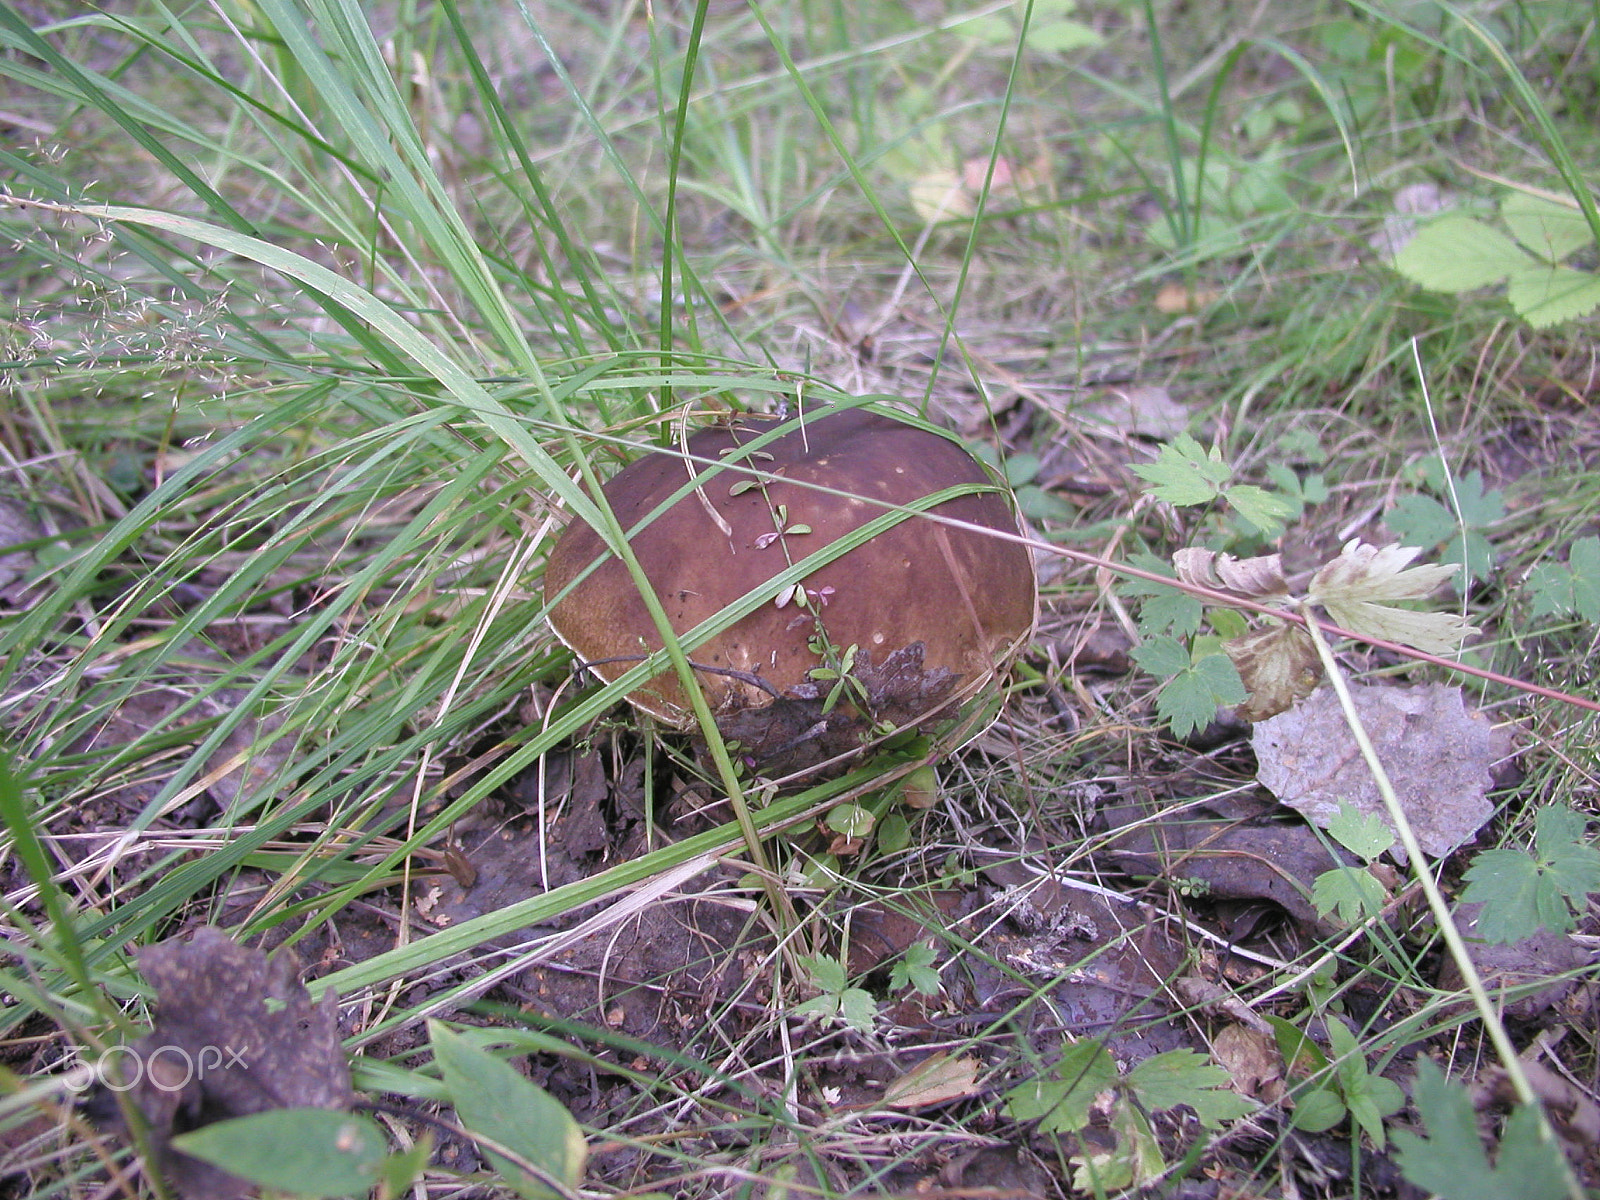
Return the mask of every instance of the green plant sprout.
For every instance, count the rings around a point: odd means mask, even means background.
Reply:
[[[1122,1074],[1104,1043],[1092,1038],[1064,1044],[1062,1058],[1005,1094],[1005,1109],[1014,1120],[1037,1122],[1041,1132],[1074,1134],[1088,1126],[1103,1093],[1113,1093],[1108,1118],[1116,1140],[1109,1151],[1091,1151],[1074,1157],[1076,1186],[1086,1191],[1120,1189],[1153,1181],[1166,1166],[1148,1114],[1181,1106],[1193,1109],[1202,1126],[1210,1130],[1254,1111],[1254,1103],[1227,1088],[1228,1073],[1194,1050],[1181,1049],[1153,1055]]]
[[[850,985],[845,967],[840,958],[823,955],[801,957],[798,961],[810,974],[812,983],[822,994],[802,1002],[793,1009],[794,1015],[828,1021],[836,1020],[862,1033],[872,1031],[877,1018],[878,1005],[872,994],[862,988]]]
[[[1389,891],[1371,869],[1376,860],[1394,845],[1395,838],[1381,817],[1375,813],[1362,814],[1347,803],[1341,803],[1338,813],[1328,823],[1326,830],[1333,839],[1365,862],[1365,867],[1340,866],[1322,873],[1313,881],[1312,901],[1321,917],[1335,916],[1342,924],[1351,925],[1380,915],[1389,897]]]
[[[1291,1121],[1295,1128],[1319,1133],[1338,1126],[1347,1116],[1382,1150],[1386,1143],[1384,1119],[1399,1111],[1406,1101],[1401,1087],[1385,1077],[1370,1073],[1355,1035],[1341,1019],[1327,1013],[1324,1018],[1330,1053],[1325,1053],[1303,1029],[1280,1017],[1268,1015],[1290,1082],[1289,1097],[1294,1105]]]

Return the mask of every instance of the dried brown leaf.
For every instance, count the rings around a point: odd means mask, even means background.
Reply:
[[[1457,650],[1465,638],[1478,630],[1457,613],[1421,612],[1393,607],[1393,602],[1423,599],[1456,573],[1457,567],[1437,565],[1407,566],[1421,550],[1393,544],[1379,548],[1354,539],[1345,545],[1338,557],[1318,570],[1311,580],[1309,599],[1323,607],[1336,624],[1354,633],[1409,645],[1430,653],[1448,654]]]
[[[1275,716],[1312,693],[1322,678],[1322,666],[1311,636],[1299,625],[1278,624],[1224,642],[1223,649],[1235,666],[1248,693],[1248,699],[1235,710],[1239,717],[1253,723]]]
[[[951,1056],[945,1053],[936,1053],[925,1059],[886,1087],[883,1101],[889,1108],[914,1109],[942,1103],[976,1094],[979,1090],[977,1081],[981,1066],[979,1060],[971,1055]]]
[[[1493,726],[1482,714],[1466,708],[1460,689],[1437,684],[1418,687],[1352,686],[1353,703],[1425,852],[1440,857],[1472,837],[1494,812],[1488,797],[1494,764],[1510,751],[1510,732]],[[1385,806],[1332,689],[1324,686],[1291,710],[1256,725],[1253,737],[1260,783],[1317,826],[1325,827],[1346,801],[1363,815],[1376,814],[1393,829]]]
[[[1288,587],[1282,569],[1281,556],[1276,554],[1240,559],[1228,554],[1219,554],[1211,550],[1190,547],[1177,551],[1173,556],[1174,567],[1181,581],[1215,590],[1227,591],[1246,598],[1265,601],[1288,598]]]

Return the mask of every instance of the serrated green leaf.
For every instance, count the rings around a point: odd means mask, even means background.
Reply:
[[[1562,804],[1548,804],[1540,807],[1535,814],[1534,845],[1541,857],[1549,858],[1558,852],[1574,844],[1583,844],[1587,833],[1587,821],[1583,815]]]
[[[1462,876],[1467,885],[1460,896],[1464,902],[1484,905],[1476,922],[1476,935],[1491,943],[1501,944],[1525,940],[1543,926],[1549,913],[1548,900],[1541,897],[1541,892],[1554,893],[1554,889],[1546,887],[1539,866],[1531,856],[1521,850],[1503,848],[1483,851],[1476,856]]]
[[[1150,596],[1140,605],[1138,621],[1140,633],[1151,638],[1164,634],[1170,634],[1176,637],[1187,637],[1198,631],[1204,616],[1203,603],[1195,597],[1176,588],[1169,588]]]
[[[1575,609],[1574,582],[1573,573],[1564,565],[1553,563],[1540,563],[1530,571],[1524,585],[1531,598],[1530,616],[1536,619],[1545,616],[1571,614]]]
[[[1198,659],[1194,665],[1194,672],[1211,690],[1216,705],[1229,705],[1241,703],[1246,699],[1247,695],[1237,670],[1230,659],[1219,649]]]
[[[1586,316],[1600,305],[1600,275],[1563,266],[1533,265],[1514,272],[1509,279],[1507,297],[1515,312],[1535,328],[1541,329]]]
[[[861,988],[849,987],[839,994],[839,1014],[846,1024],[860,1032],[870,1032],[874,1027],[878,1011],[877,1001],[870,993]]]
[[[1269,536],[1282,530],[1285,522],[1295,516],[1297,507],[1293,500],[1253,485],[1240,485],[1226,488],[1223,493],[1224,500],[1242,517],[1262,535]]]
[[[1600,852],[1591,846],[1571,844],[1549,855],[1546,866],[1546,873],[1552,885],[1566,898],[1580,904],[1587,895],[1600,891]]]
[[[1188,670],[1193,662],[1189,650],[1173,638],[1164,636],[1151,639],[1131,651],[1131,656],[1141,669],[1154,677],[1164,679]]]
[[[1175,737],[1184,738],[1197,730],[1205,728],[1215,718],[1218,705],[1225,703],[1239,703],[1244,697],[1242,685],[1237,689],[1238,698],[1230,700],[1221,699],[1213,685],[1196,669],[1188,669],[1174,676],[1163,686],[1157,697],[1157,715],[1171,730]]]
[[[1532,599],[1530,615],[1534,617],[1575,614],[1592,623],[1600,623],[1600,537],[1587,537],[1572,544],[1566,565],[1550,562],[1538,564],[1528,575],[1525,585]]]
[[[1505,515],[1504,492],[1500,489],[1484,490],[1484,481],[1481,471],[1475,469],[1456,478],[1453,493],[1453,500],[1459,507],[1461,522],[1470,527],[1486,527],[1502,519]]]
[[[1006,1094],[1005,1103],[1007,1115],[1018,1121],[1038,1121],[1042,1132],[1073,1132],[1087,1125],[1095,1096],[1118,1083],[1118,1072],[1114,1061],[1100,1041],[1085,1039],[1065,1046],[1063,1056],[1044,1073],[1026,1081]]]
[[[1311,900],[1319,915],[1325,919],[1336,914],[1341,924],[1349,926],[1380,913],[1389,896],[1381,882],[1365,869],[1347,867],[1333,869],[1319,874],[1313,882]]]
[[[1575,542],[1570,549],[1568,566],[1573,578],[1573,605],[1576,612],[1590,623],[1600,623],[1600,537],[1591,536]]]
[[[506,1148],[570,1188],[576,1188],[583,1174],[588,1149],[576,1122],[560,1103],[509,1065],[436,1021],[429,1021],[429,1033],[435,1056],[462,1125]],[[528,1200],[549,1200],[559,1194],[503,1156],[488,1150],[487,1155],[504,1181]]]
[[[1185,433],[1161,447],[1156,460],[1151,463],[1133,464],[1131,470],[1154,485],[1146,490],[1158,499],[1180,506],[1192,506],[1216,500],[1231,474],[1231,467],[1223,461],[1220,450],[1214,447],[1208,452],[1191,436]]]
[[[1594,245],[1594,237],[1582,212],[1575,207],[1518,192],[1511,192],[1502,201],[1500,215],[1518,242],[1535,254],[1551,263],[1558,263],[1579,250]]]
[[[203,1160],[239,1178],[297,1196],[322,1198],[366,1193],[372,1187],[387,1156],[387,1141],[381,1129],[367,1117],[320,1108],[280,1108],[234,1119],[215,1122],[173,1138],[172,1145],[181,1152]]]
[[[1483,222],[1459,215],[1447,215],[1425,225],[1401,250],[1395,259],[1395,268],[1407,278],[1429,290],[1457,293],[1495,284],[1536,261],[1510,238]]]
[[[848,981],[844,966],[837,958],[827,956],[805,957],[799,959],[800,964],[811,974],[813,984],[825,993],[838,993],[846,988]]]
[[[1441,563],[1460,564],[1465,570],[1467,579],[1486,579],[1492,576],[1494,567],[1494,557],[1493,548],[1485,537],[1475,529],[1469,529],[1451,538],[1440,553]]]
[[[1540,1123],[1535,1108],[1523,1105],[1514,1109],[1503,1125],[1495,1171],[1510,1187],[1510,1200],[1554,1200],[1572,1195],[1564,1168],[1565,1160],[1559,1148],[1553,1147],[1541,1137]]]
[[[1363,813],[1348,802],[1342,802],[1337,813],[1329,820],[1325,828],[1328,834],[1344,847],[1369,862],[1375,860],[1393,846],[1396,839],[1385,820],[1376,813]]]
[[[1459,532],[1460,524],[1448,508],[1431,497],[1418,494],[1399,496],[1394,506],[1385,514],[1384,523],[1400,542],[1407,546],[1430,549],[1441,544]]]
[[[1155,1055],[1140,1062],[1128,1073],[1127,1084],[1146,1109],[1152,1111],[1186,1105],[1193,1109],[1205,1127],[1216,1128],[1224,1121],[1245,1116],[1256,1109],[1253,1103],[1227,1088],[1229,1073],[1196,1051],[1180,1049]]]
[[[1415,1186],[1443,1200],[1559,1200],[1569,1194],[1560,1149],[1542,1144],[1536,1115],[1531,1108],[1519,1107],[1503,1127],[1498,1164],[1492,1168],[1479,1135],[1476,1112],[1467,1089],[1451,1084],[1431,1059],[1421,1058],[1412,1097],[1427,1130],[1427,1138],[1403,1130],[1393,1133],[1395,1156],[1404,1177]]]

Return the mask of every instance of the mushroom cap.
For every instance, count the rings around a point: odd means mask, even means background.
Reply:
[[[977,460],[951,438],[864,407],[820,410],[752,451],[740,448],[780,427],[777,420],[747,417],[702,429],[687,439],[686,453],[655,451],[620,471],[603,489],[676,633],[682,635],[794,564],[873,521],[952,487],[972,488],[928,508],[940,521],[913,512],[805,575],[806,603],[767,601],[687,652],[721,733],[767,770],[802,768],[859,748],[877,725],[912,727],[952,714],[953,706],[982,687],[1030,636],[1036,615],[1036,587],[1031,550],[1013,539],[1020,531],[1010,495]],[[663,644],[627,570],[586,522],[572,521],[552,548],[544,574],[556,634],[605,680],[613,680]],[[682,729],[695,723],[682,682],[670,666],[628,694],[634,705]],[[831,645],[834,666],[855,647],[848,672],[854,682],[828,702],[837,680],[812,674],[829,665],[821,644]],[[730,465],[685,492],[694,476],[725,459]],[[676,502],[641,527],[650,514],[680,491]],[[563,594],[596,561],[599,565]]]

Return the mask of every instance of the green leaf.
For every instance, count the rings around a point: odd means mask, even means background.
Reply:
[[[1065,1046],[1062,1058],[1042,1073],[1024,1082],[1006,1094],[1005,1104],[1007,1115],[1018,1121],[1038,1121],[1041,1132],[1073,1132],[1088,1124],[1091,1106],[1096,1096],[1118,1082],[1116,1064],[1101,1042],[1089,1038]]]
[[[1009,456],[1003,463],[1003,473],[1007,483],[1014,489],[1035,481],[1041,467],[1041,460],[1037,455],[1025,453]]]
[[[1131,656],[1141,669],[1154,677],[1164,679],[1189,670],[1193,661],[1188,649],[1172,637],[1156,637],[1132,650]]]
[[[1443,1200],[1559,1200],[1569,1194],[1561,1149],[1542,1143],[1536,1112],[1520,1105],[1503,1126],[1498,1165],[1492,1167],[1479,1135],[1477,1115],[1467,1089],[1451,1084],[1432,1059],[1420,1058],[1412,1098],[1429,1134],[1426,1138],[1404,1130],[1393,1133],[1395,1157],[1404,1177],[1413,1185]]]
[[[1385,514],[1384,523],[1403,545],[1432,549],[1459,533],[1460,524],[1448,508],[1433,498],[1419,494],[1410,494],[1399,497],[1394,506]]]
[[[1155,485],[1146,490],[1158,499],[1181,507],[1207,503],[1218,497],[1232,473],[1231,467],[1223,461],[1220,450],[1214,446],[1208,453],[1190,434],[1184,433],[1162,446],[1154,463],[1132,464],[1133,472]]]
[[[848,803],[837,805],[828,812],[826,819],[827,827],[835,833],[848,838],[857,838],[864,837],[871,832],[874,824],[874,817],[868,809],[860,805]]]
[[[1600,537],[1587,537],[1572,544],[1566,564],[1540,563],[1530,573],[1525,584],[1532,598],[1532,617],[1575,614],[1592,623],[1600,623]]]
[[[1534,265],[1517,271],[1510,276],[1507,297],[1515,312],[1536,329],[1548,328],[1562,322],[1585,317],[1600,305],[1600,275],[1563,266],[1554,267]]]
[[[1534,846],[1542,857],[1549,858],[1571,845],[1584,843],[1587,831],[1587,819],[1564,804],[1549,804],[1541,807],[1535,814]]]
[[[933,965],[937,958],[937,950],[925,942],[918,942],[907,947],[903,957],[891,969],[890,990],[899,991],[909,987],[926,996],[933,996],[942,992],[942,983],[938,972]]]
[[[1248,697],[1237,670],[1225,655],[1219,652],[1205,655],[1171,677],[1157,695],[1157,714],[1170,728],[1174,735],[1181,738],[1209,724],[1214,719],[1218,706],[1242,703]],[[1170,648],[1164,646],[1149,656],[1165,667],[1174,661]],[[1156,674],[1139,654],[1140,647],[1133,654],[1142,667]],[[1172,639],[1158,639],[1146,645],[1153,647]]]
[[[278,1109],[213,1123],[171,1139],[175,1148],[249,1182],[304,1197],[332,1197],[368,1192],[376,1181],[387,1156],[386,1136],[374,1122],[363,1116],[320,1108]]]
[[[861,1032],[871,1032],[875,1024],[878,1012],[878,1002],[867,990],[851,986],[839,993],[839,1015],[846,1024]]]
[[[1582,212],[1575,207],[1518,192],[1511,192],[1502,202],[1500,212],[1502,218],[1517,240],[1527,249],[1550,263],[1558,263],[1579,250],[1594,245],[1593,235]]]
[[[827,956],[805,957],[799,959],[800,964],[810,972],[813,984],[825,993],[837,994],[847,987],[848,981],[844,965],[836,958]]]
[[[1481,471],[1474,469],[1456,478],[1453,492],[1454,500],[1459,506],[1461,522],[1470,527],[1487,527],[1502,519],[1506,512],[1504,494],[1501,489],[1484,490],[1484,481]]]
[[[1194,1050],[1179,1049],[1155,1055],[1140,1062],[1128,1073],[1127,1084],[1145,1108],[1152,1111],[1185,1105],[1193,1109],[1205,1128],[1217,1128],[1222,1122],[1247,1115],[1256,1109],[1253,1103],[1227,1088],[1229,1073]]]
[[[1600,623],[1600,537],[1591,536],[1575,542],[1569,552],[1568,567],[1573,576],[1573,608],[1580,616],[1592,623]]]
[[[509,1065],[438,1022],[429,1021],[429,1033],[435,1057],[457,1113],[464,1127],[499,1144],[570,1188],[576,1188],[583,1174],[588,1149],[576,1122],[560,1103]],[[546,1200],[559,1194],[502,1155],[489,1151],[485,1152],[504,1182],[529,1200]]]
[[[885,854],[895,854],[904,849],[910,844],[911,836],[910,822],[902,813],[894,812],[886,815],[879,821],[877,829],[877,849]]]
[[[1167,588],[1149,597],[1140,605],[1138,621],[1140,634],[1152,638],[1165,633],[1177,637],[1188,637],[1199,630],[1204,614],[1203,603],[1197,598],[1176,588]]]
[[[1402,275],[1429,290],[1457,293],[1497,283],[1534,262],[1528,253],[1496,229],[1478,220],[1458,215],[1447,215],[1425,225],[1396,256],[1395,265]]]
[[[1341,802],[1338,812],[1326,824],[1326,832],[1341,845],[1368,862],[1375,860],[1395,844],[1395,836],[1382,817],[1375,813],[1364,814],[1347,802]]]
[[[1328,1088],[1318,1087],[1298,1095],[1291,1119],[1294,1128],[1313,1133],[1326,1131],[1340,1124],[1347,1114],[1347,1108],[1338,1093]]]
[[[1227,487],[1222,496],[1231,507],[1263,536],[1269,536],[1282,531],[1285,522],[1296,515],[1297,506],[1293,500],[1253,485]]]
[[[1547,883],[1537,862],[1523,850],[1504,848],[1484,851],[1478,854],[1462,876],[1467,885],[1461,896],[1462,902],[1483,904],[1476,925],[1477,935],[1490,943],[1509,943],[1525,940],[1544,926],[1562,934],[1570,928],[1570,916],[1556,889]]]
[[[1362,920],[1380,914],[1389,895],[1381,882],[1365,869],[1353,867],[1343,867],[1325,871],[1317,876],[1312,887],[1312,902],[1321,917],[1326,918],[1336,913],[1339,921],[1346,926],[1353,925]]]

